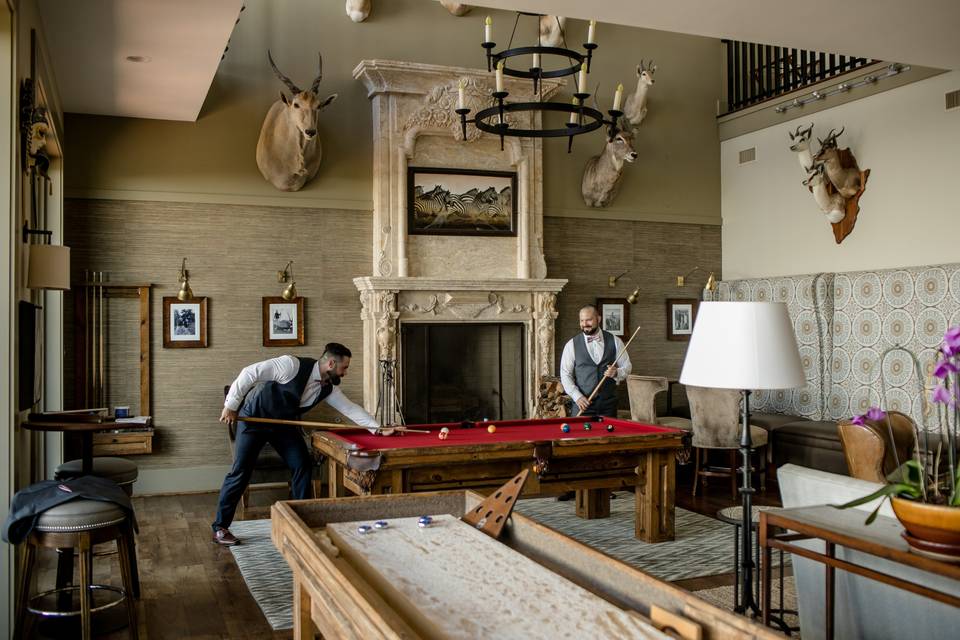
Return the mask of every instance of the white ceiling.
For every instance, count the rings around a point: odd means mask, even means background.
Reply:
[[[241,9],[241,0],[38,0],[46,40],[64,110],[68,112],[161,119],[193,121],[197,118]],[[150,61],[137,63],[128,61],[126,56],[143,56]]]
[[[41,15],[64,110],[70,112],[177,120],[196,121],[241,8],[242,0],[39,0]],[[674,32],[799,48],[948,69],[960,69],[960,0],[920,0],[911,6],[900,0],[720,0],[476,0],[475,6],[531,11]],[[126,61],[127,56],[147,56],[150,62],[136,63]],[[602,26],[597,37],[602,43]]]

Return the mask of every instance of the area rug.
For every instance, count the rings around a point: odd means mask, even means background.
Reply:
[[[778,612],[774,610],[774,618],[779,617],[784,625],[790,629],[792,638],[799,638],[799,619],[797,613],[797,598],[794,576],[786,576],[784,580],[782,608],[790,612],[780,616]],[[696,596],[726,610],[732,610],[734,606],[734,585],[725,586],[695,591]],[[771,600],[773,609],[781,608],[779,581],[774,578],[771,591]],[[774,627],[786,631],[774,623]]]
[[[634,538],[634,495],[622,492],[611,504],[610,518],[584,520],[575,516],[573,501],[559,502],[552,498],[520,500],[516,508],[520,513],[665,581],[673,581],[729,573],[733,571],[734,526],[682,509],[676,508],[675,541],[654,544],[645,543]],[[292,576],[284,559],[271,543],[269,519],[234,522],[230,529],[243,543],[230,548],[247,585],[274,631],[292,628]]]

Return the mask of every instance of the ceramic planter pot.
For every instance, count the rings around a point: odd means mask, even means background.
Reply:
[[[944,560],[960,563],[960,508],[923,503],[892,496],[891,501],[892,507],[898,519],[905,528],[904,537],[914,551]]]

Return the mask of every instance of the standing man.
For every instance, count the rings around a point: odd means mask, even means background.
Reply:
[[[313,461],[299,429],[291,426],[247,423],[242,420],[244,416],[296,420],[323,400],[353,422],[378,434],[390,435],[392,429],[381,429],[376,419],[359,406],[350,401],[337,387],[349,368],[351,351],[340,343],[328,343],[320,360],[285,355],[246,366],[231,385],[219,421],[233,425],[240,418],[236,434],[234,463],[221,488],[216,518],[212,525],[214,543],[227,546],[240,542],[229,530],[238,504],[251,478],[257,458],[265,443],[269,442],[292,471],[291,491],[294,499],[310,499]]]
[[[624,348],[621,338],[600,329],[600,316],[596,307],[592,305],[586,305],[579,310],[579,323],[581,332],[567,342],[562,353],[560,367],[560,378],[566,393],[573,401],[569,409],[570,415],[584,414],[617,417],[617,401],[616,386],[630,374],[632,367],[629,357],[624,349],[618,360],[616,355]],[[612,379],[603,383],[592,402],[588,402],[588,397],[603,377]]]

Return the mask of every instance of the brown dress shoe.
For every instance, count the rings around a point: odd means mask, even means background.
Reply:
[[[240,540],[233,535],[228,529],[220,528],[213,532],[212,542],[224,546],[232,546],[240,543]]]

